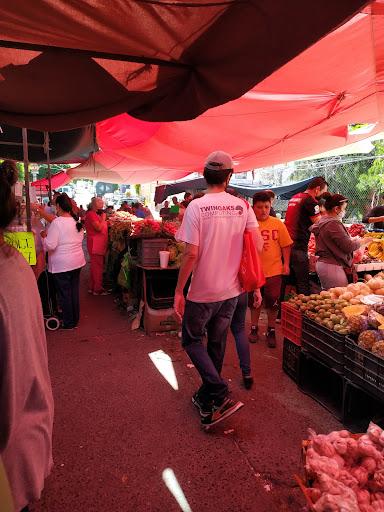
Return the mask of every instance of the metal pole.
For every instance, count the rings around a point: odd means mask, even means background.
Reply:
[[[47,173],[48,181],[48,193],[49,201],[51,204],[52,198],[52,192],[51,171],[51,164],[49,150],[49,134],[48,132],[44,132],[44,153],[46,153],[47,157],[47,163],[48,169]]]
[[[23,151],[24,164],[25,180],[25,187],[26,203],[27,225],[27,231],[31,233],[31,219],[30,198],[30,193],[29,186],[30,188],[29,171],[29,163],[28,150],[27,129],[22,127]]]
[[[44,150],[47,156],[47,166],[48,168],[47,173],[49,188],[48,193],[50,204],[52,200],[52,191],[51,180],[50,161],[50,157],[49,138],[49,134],[48,132],[44,132]]]

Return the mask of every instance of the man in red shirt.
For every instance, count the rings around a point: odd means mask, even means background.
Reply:
[[[315,177],[309,184],[306,191],[293,196],[289,202],[285,218],[285,224],[293,241],[291,249],[290,266],[293,271],[296,280],[297,292],[306,295],[310,295],[309,274],[308,243],[310,236],[309,227],[320,219],[321,215],[319,205],[317,198],[323,193],[327,191],[328,184],[323,177]]]

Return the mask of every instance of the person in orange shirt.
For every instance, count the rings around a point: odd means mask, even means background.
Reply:
[[[249,292],[249,299],[248,304],[251,310],[251,331],[248,338],[251,343],[257,342],[259,338],[258,325],[262,305],[267,309],[268,326],[266,337],[268,347],[272,348],[276,347],[275,329],[277,316],[280,304],[280,293],[282,281],[282,275],[289,275],[289,269],[290,253],[292,240],[285,225],[280,219],[270,216],[271,203],[269,195],[264,192],[256,192],[253,197],[253,207],[264,242],[263,250],[259,254],[266,279],[266,283],[261,290],[263,298],[263,304],[257,308],[253,308],[253,292]]]

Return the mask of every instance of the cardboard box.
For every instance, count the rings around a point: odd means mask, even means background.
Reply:
[[[178,330],[181,325],[175,313],[173,308],[157,310],[155,310],[149,307],[148,304],[145,304],[144,317],[144,329],[148,332],[160,332]]]

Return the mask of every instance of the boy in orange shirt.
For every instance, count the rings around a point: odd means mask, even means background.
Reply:
[[[272,348],[276,347],[275,329],[277,316],[280,304],[280,293],[282,281],[282,275],[289,275],[289,269],[290,253],[292,240],[285,225],[280,219],[270,216],[271,203],[270,198],[265,192],[256,192],[253,197],[253,208],[259,225],[259,229],[264,241],[263,251],[259,254],[266,279],[266,283],[261,290],[263,298],[263,304],[267,311],[268,327],[266,337],[268,347]],[[248,304],[251,310],[251,318],[252,324],[251,331],[249,335],[249,342],[254,343],[259,339],[258,323],[262,305],[256,309],[253,306],[253,293],[250,292]]]

